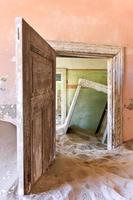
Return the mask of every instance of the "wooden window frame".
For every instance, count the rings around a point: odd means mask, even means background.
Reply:
[[[108,134],[107,141],[107,146],[108,150],[110,150],[114,148],[123,143],[123,95],[124,73],[124,49],[123,47],[104,45],[94,45],[86,43],[71,42],[53,41],[47,41],[54,49],[56,52],[56,56],[61,57],[72,57],[93,58],[102,58],[107,59],[108,84],[108,104],[107,125]]]
[[[103,93],[107,94],[108,90],[107,92],[107,86],[99,83],[96,83],[96,82],[84,79],[79,79],[77,88],[74,95],[71,105],[68,112],[67,117],[65,121],[64,126],[62,126],[64,134],[65,133],[66,133],[70,124],[71,119],[76,105],[77,101],[78,100],[81,88],[90,88],[95,90],[99,92],[103,92]]]

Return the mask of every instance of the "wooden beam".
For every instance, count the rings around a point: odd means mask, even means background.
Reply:
[[[72,116],[76,105],[79,94],[80,93],[81,85],[78,85],[75,93],[70,107],[67,117],[65,121],[64,128],[63,126],[64,132],[65,133],[66,133],[68,129]]]
[[[57,41],[53,41],[47,40],[47,41],[55,50],[57,54],[57,56],[65,56],[74,57],[88,57],[93,58],[91,57],[102,58],[111,58],[117,54],[120,51],[121,47],[108,45],[101,45],[91,44],[79,42],[75,42]]]

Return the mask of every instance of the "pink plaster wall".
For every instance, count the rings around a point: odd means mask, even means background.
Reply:
[[[7,87],[7,91],[0,94],[0,103],[15,103],[15,65],[14,61],[15,51],[15,16],[21,16],[25,18],[45,39],[57,40],[74,41],[78,41],[91,43],[104,44],[117,45],[126,47],[125,74],[124,97],[124,136],[125,140],[133,138],[133,132],[132,134],[133,124],[133,109],[132,111],[133,87],[133,0],[70,0],[4,0],[0,0],[0,48],[0,75],[8,75]]]

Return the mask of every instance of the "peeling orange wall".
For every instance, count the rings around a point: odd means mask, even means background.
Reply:
[[[124,96],[124,136],[125,140],[133,138],[133,108],[132,104],[133,94],[133,0],[70,0],[1,0],[0,3],[0,71],[0,75],[8,75],[8,79],[6,85],[7,88],[5,92],[0,93],[0,104],[8,104],[15,103],[15,62],[14,64],[15,56],[15,16],[23,16],[45,39],[70,41],[94,43],[95,44],[104,44],[117,45],[126,47],[125,53],[126,55],[125,59]]]

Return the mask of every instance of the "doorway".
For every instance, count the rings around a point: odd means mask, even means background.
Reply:
[[[85,136],[88,141],[93,139],[93,142],[91,141],[98,148],[98,144],[101,147],[106,148],[107,140],[107,134],[106,130],[107,126],[107,95],[106,90],[102,91],[103,87],[107,88],[107,60],[105,59],[82,58],[62,57],[57,57],[56,60],[56,122],[57,130],[59,130],[59,125],[65,125],[73,103],[77,89],[78,91],[79,84],[79,79],[81,85],[84,80],[93,85],[88,85],[81,87],[79,92],[72,112],[67,126],[66,128],[66,132],[73,133],[77,134],[84,137]],[[64,121],[65,122],[61,123],[61,116],[66,116]],[[99,92],[97,89],[97,84],[99,87]]]
[[[100,58],[107,59],[107,71],[108,75],[107,79],[108,87],[108,103],[107,124],[107,146],[108,150],[110,150],[114,148],[123,143],[123,105],[123,92],[124,70],[124,48],[122,47],[113,46],[105,45],[91,45],[87,43],[71,42],[50,41],[46,41],[55,49],[56,53],[56,56],[65,57],[69,57],[90,58]]]

